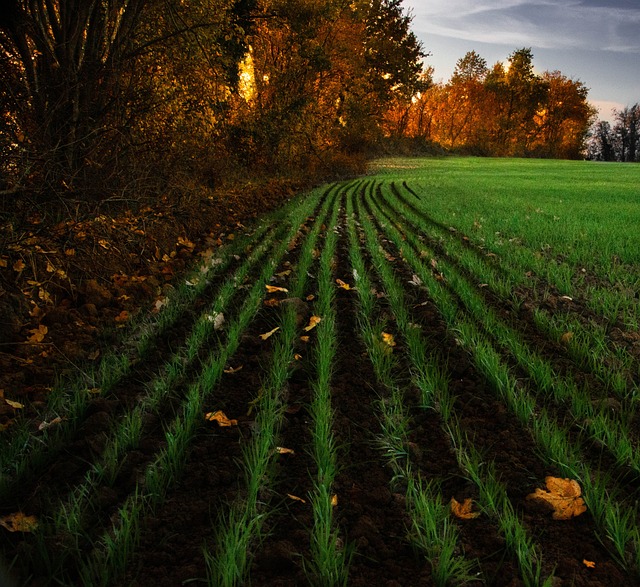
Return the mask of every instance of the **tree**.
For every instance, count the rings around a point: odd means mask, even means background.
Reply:
[[[623,109],[615,113],[615,124],[613,129],[614,143],[617,154],[617,160],[623,162],[640,162],[640,104],[636,103],[635,105]]]

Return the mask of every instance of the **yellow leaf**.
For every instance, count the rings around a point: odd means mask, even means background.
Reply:
[[[480,516],[480,512],[472,512],[472,498],[467,498],[461,503],[457,501],[453,496],[450,503],[451,511],[453,515],[460,519],[467,520],[476,518]]]
[[[15,409],[23,409],[24,407],[24,405],[18,402],[10,400],[5,398],[5,402],[10,406]]]
[[[0,518],[0,525],[11,532],[32,532],[37,529],[38,525],[37,518],[34,516],[28,516],[21,512],[17,512],[12,514],[7,515]]]
[[[339,284],[337,285],[343,289],[347,290],[347,291],[351,289],[351,286],[347,283],[340,279],[336,279],[336,283]]]
[[[334,508],[335,507],[338,505],[338,498],[337,494],[334,494],[331,498],[331,504]]]
[[[395,347],[396,343],[393,335],[382,331],[381,336],[383,342],[390,347]]]
[[[71,248],[70,249],[66,249],[64,252],[65,255],[70,257],[71,256],[75,256],[75,249]]]
[[[309,336],[300,336],[300,339],[301,341],[306,343],[309,342],[310,338]]]
[[[218,411],[205,414],[205,419],[209,421],[216,421],[221,427],[225,427],[236,426],[238,423],[236,419],[230,419],[225,415],[223,411],[219,410]]]
[[[298,501],[302,503],[306,503],[307,502],[303,499],[297,496],[290,494],[286,494],[288,495],[286,496],[295,501]]]
[[[270,331],[259,335],[260,337],[263,341],[268,339],[270,337],[276,332],[280,329],[280,327],[276,327]]]
[[[298,361],[302,359],[302,355],[301,355],[297,353],[295,355],[294,353],[294,358],[297,362]]]
[[[276,449],[277,453],[282,454],[286,454],[295,455],[295,451],[292,449],[277,446]]]
[[[279,277],[285,277],[289,276],[292,272],[292,270],[290,269],[280,272],[275,274]]]
[[[228,374],[232,374],[236,373],[241,370],[242,370],[243,366],[243,365],[238,366],[240,367],[234,368],[229,367],[231,368],[224,369],[224,373]]]
[[[103,239],[99,239],[98,242],[99,245],[106,250],[109,250],[111,247],[110,243],[107,240]]]
[[[307,296],[306,295],[306,300],[309,301],[313,301],[315,298],[316,297],[312,294],[311,294]]]
[[[583,564],[588,568],[594,568],[596,567],[596,563],[595,562],[584,559],[582,560]]]
[[[44,339],[48,331],[48,327],[41,324],[38,328],[34,329],[30,329],[29,332],[32,333],[32,336],[28,338],[28,342],[37,343],[41,343]]]
[[[19,273],[23,271],[24,270],[26,266],[24,262],[20,259],[13,264],[13,270]]]
[[[309,323],[304,329],[304,331],[309,331],[316,327],[321,321],[321,318],[317,316],[311,316]]]
[[[287,289],[282,287],[274,286],[267,284],[265,287],[268,293],[272,293],[281,292],[288,293]]]
[[[547,490],[537,488],[534,493],[528,495],[526,499],[546,502],[554,508],[553,519],[560,520],[566,520],[584,513],[587,509],[583,499],[580,497],[581,493],[581,488],[577,481],[569,479],[556,478],[548,475],[545,479]]]

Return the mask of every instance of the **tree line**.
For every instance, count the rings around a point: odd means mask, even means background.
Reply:
[[[570,78],[557,71],[535,73],[531,48],[521,48],[510,54],[506,62],[499,62],[490,68],[484,58],[474,51],[469,52],[457,62],[453,75],[448,82],[431,84],[428,89],[408,101],[396,103],[386,120],[388,133],[392,136],[406,136],[437,144],[449,150],[480,155],[545,157],[554,158],[582,158],[589,129],[597,111],[587,101],[588,90],[582,82]]]
[[[423,48],[410,29],[411,18],[403,12],[401,0],[0,0],[0,192],[6,194],[37,186],[48,193],[81,193],[103,198],[107,184],[113,189],[156,189],[182,175],[209,186],[231,173],[323,173],[356,168],[367,148],[381,137],[383,115],[397,96],[412,96],[421,89]]]
[[[632,162],[640,162],[640,102],[614,113],[614,124],[612,125],[607,121],[597,121],[592,128],[588,141],[587,156],[590,160],[603,161]]]

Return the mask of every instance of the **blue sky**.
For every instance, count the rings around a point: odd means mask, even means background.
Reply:
[[[589,99],[600,111],[600,118],[611,120],[611,109],[640,103],[640,0],[404,0],[403,6],[413,14],[412,29],[430,54],[425,63],[435,67],[435,81],[448,81],[458,59],[468,51],[475,50],[492,66],[496,61],[505,61],[513,50],[524,47],[531,47],[534,57],[534,66],[541,72],[547,70],[559,70],[568,77],[582,81],[589,89]]]

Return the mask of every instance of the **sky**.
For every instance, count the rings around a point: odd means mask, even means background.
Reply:
[[[413,16],[412,29],[430,55],[424,62],[435,68],[434,80],[447,82],[457,61],[469,51],[474,50],[487,61],[489,68],[498,61],[505,62],[514,50],[525,47],[532,48],[534,68],[540,72],[558,70],[565,76],[582,82],[589,90],[589,101],[600,111],[599,118],[612,121],[612,109],[620,109],[640,102],[640,0],[404,0],[403,5]]]

